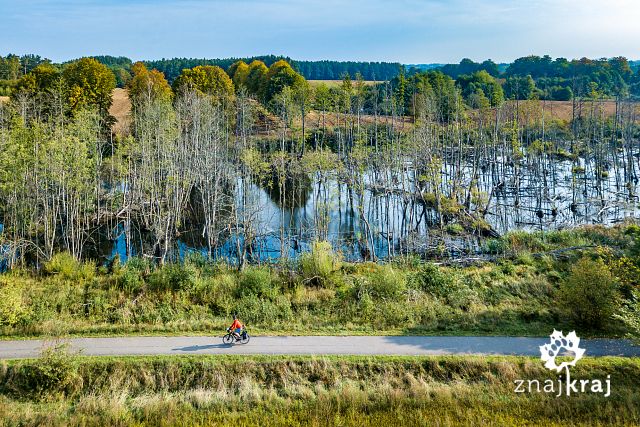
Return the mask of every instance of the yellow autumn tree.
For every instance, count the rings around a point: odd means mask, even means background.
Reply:
[[[228,75],[231,77],[234,84],[237,90],[243,87],[246,88],[249,74],[249,65],[244,62],[245,61],[240,60],[231,65],[227,71]]]
[[[174,88],[176,93],[186,90],[195,90],[200,93],[212,96],[221,100],[231,100],[234,95],[234,85],[231,79],[223,69],[217,66],[212,66],[206,65],[204,66],[197,66],[191,69],[184,69],[174,83]]]
[[[154,69],[149,71],[142,62],[136,62],[132,67],[133,78],[128,82],[127,87],[132,103],[137,104],[144,101],[151,102],[157,100],[163,100],[167,101],[171,99],[172,95],[172,90],[163,73]]]
[[[246,83],[247,89],[250,94],[257,95],[259,94],[265,84],[266,80],[266,76],[268,69],[264,62],[257,60],[253,60],[249,65]]]
[[[111,105],[112,101],[112,92],[116,85],[115,77],[113,73],[110,69],[93,58],[83,58],[67,65],[62,72],[62,77],[66,85],[68,102],[72,112],[87,108],[97,108],[101,115],[106,116]]]

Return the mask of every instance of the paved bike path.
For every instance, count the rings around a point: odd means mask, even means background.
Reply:
[[[248,344],[224,345],[220,336],[146,337],[75,338],[63,340],[70,343],[73,349],[80,350],[82,355],[99,356],[211,354],[250,355],[512,355],[539,356],[539,346],[549,342],[549,338],[534,337],[402,336],[266,336],[252,337]],[[636,346],[628,340],[618,339],[583,339],[579,346],[586,349],[585,356],[619,356],[640,357],[640,346]],[[37,357],[45,345],[52,345],[53,341],[39,340],[0,341],[0,359]]]

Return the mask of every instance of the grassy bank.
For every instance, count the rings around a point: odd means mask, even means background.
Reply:
[[[560,398],[542,393],[514,393],[514,379],[557,379],[556,374],[546,370],[538,359],[519,357],[285,357],[214,357],[73,358],[55,353],[37,361],[9,361],[0,365],[0,418],[5,425],[259,425],[289,425],[302,422],[306,425],[379,425],[390,422],[412,425],[504,424],[513,425],[584,425],[637,424],[640,420],[640,360],[619,358],[583,359],[572,371],[572,378],[604,378],[611,374],[612,394],[608,398],[595,394],[583,394]]]
[[[386,263],[346,263],[325,243],[314,244],[312,251],[293,264],[269,266],[251,266],[239,271],[226,264],[194,256],[179,264],[155,266],[141,259],[99,267],[89,262],[79,263],[66,254],[57,255],[39,271],[17,269],[0,275],[0,337],[23,337],[75,335],[218,333],[229,324],[231,313],[237,313],[254,333],[305,334],[416,334],[547,335],[554,329],[576,329],[580,336],[623,336],[632,330],[633,320],[638,319],[637,292],[640,273],[640,228],[630,224],[608,228],[598,226],[546,233],[511,233],[501,238],[485,241],[480,261],[438,264],[413,257],[396,259]]]

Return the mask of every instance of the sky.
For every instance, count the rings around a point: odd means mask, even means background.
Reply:
[[[466,57],[478,61],[490,58],[497,62],[510,62],[516,58],[532,54],[569,58],[625,56],[630,59],[640,59],[640,0],[450,0],[353,0],[349,1],[321,0],[298,1],[294,0],[139,0],[87,1],[0,0],[0,55],[34,53],[58,62],[90,55],[127,56],[135,60],[181,57],[216,58],[276,54],[302,60],[355,60],[412,63],[456,63]]]

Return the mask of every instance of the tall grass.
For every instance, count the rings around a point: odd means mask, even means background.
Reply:
[[[586,425],[637,424],[640,420],[640,361],[636,359],[584,359],[572,372],[574,378],[603,378],[610,374],[614,392],[608,399],[600,395],[580,395],[558,398],[540,393],[521,395],[514,393],[514,379],[555,378],[538,360],[520,357],[346,357],[264,357],[210,357],[80,358],[72,360],[75,368],[70,374],[80,378],[64,393],[53,383],[51,393],[33,393],[23,376],[44,371],[35,361],[5,362],[0,371],[0,418],[5,425],[281,425],[380,425],[385,422],[403,425],[457,425],[461,424],[530,425]]]
[[[617,281],[623,282],[627,302],[640,283],[640,245],[633,226],[593,227],[546,233],[511,233],[491,244],[491,250],[502,255],[493,261],[464,267],[447,267],[408,257],[385,263],[349,263],[342,261],[326,242],[314,244],[312,252],[302,257],[298,265],[288,268],[273,266],[251,266],[240,272],[225,264],[194,256],[187,258],[184,263],[155,266],[145,260],[133,258],[123,265],[116,261],[108,268],[87,262],[81,263],[63,254],[55,256],[42,271],[18,270],[0,274],[0,336],[52,336],[76,334],[177,333],[209,333],[222,330],[229,324],[231,313],[237,313],[257,333],[320,334],[357,333],[501,334],[546,335],[554,328],[574,328],[582,335],[624,335],[625,330],[620,320],[606,318],[596,326],[581,323],[558,303],[559,291],[572,273],[572,266],[583,256],[602,259]],[[566,247],[581,247],[585,250],[544,253]]]

